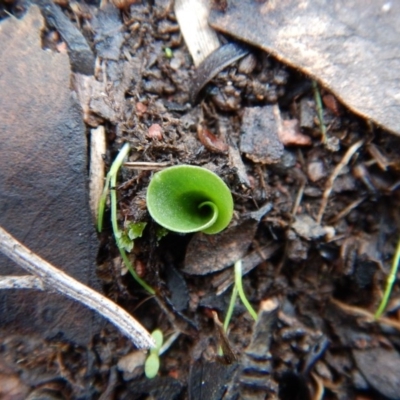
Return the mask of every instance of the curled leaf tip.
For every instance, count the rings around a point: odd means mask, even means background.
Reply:
[[[187,233],[200,231],[209,234],[218,233],[227,227],[232,218],[233,212],[233,200],[230,190],[219,176],[205,168],[187,165],[178,165],[163,170],[154,174],[147,191],[147,206],[151,216],[158,224],[174,232]]]

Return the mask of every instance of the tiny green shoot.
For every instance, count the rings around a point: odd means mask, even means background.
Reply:
[[[395,282],[399,264],[400,258],[400,239],[397,244],[395,255],[393,259],[392,266],[389,274],[387,280],[385,291],[380,304],[375,314],[375,318],[378,319],[382,314],[387,306],[394,282]]]
[[[244,292],[242,281],[242,260],[237,260],[234,265],[234,284],[230,301],[226,315],[224,320],[223,327],[224,331],[227,332],[231,318],[233,314],[234,308],[238,295],[247,310],[256,322],[257,320],[257,314],[249,302]],[[222,348],[219,348],[218,353],[222,356]]]
[[[116,238],[118,247],[123,248],[125,251],[130,252],[133,250],[134,244],[134,239],[141,237],[144,229],[147,224],[148,223],[142,222],[137,223],[133,222],[128,222],[128,223],[124,231],[119,231],[120,237]]]
[[[173,57],[173,53],[171,48],[167,47],[164,50],[166,58],[171,59]]]
[[[163,335],[161,330],[157,329],[152,332],[151,336],[152,336],[155,342],[155,347],[149,350],[149,354],[145,362],[144,368],[145,376],[149,379],[153,379],[157,375],[160,365],[160,360],[159,358],[160,354],[160,350],[163,345]]]
[[[316,104],[317,113],[320,125],[321,134],[323,143],[327,142],[326,130],[327,131],[326,127],[324,123],[323,112],[323,108],[321,96],[317,82],[314,80],[312,81],[312,85],[314,96],[314,97]]]
[[[243,304],[246,308],[255,321],[257,321],[257,314],[255,310],[253,308],[245,295],[242,283],[242,260],[237,260],[234,266],[235,285],[237,289],[238,293],[239,296]]]
[[[117,207],[117,195],[116,193],[117,177],[118,172],[122,164],[130,149],[130,145],[126,142],[115,159],[107,175],[102,195],[99,204],[98,225],[98,232],[102,231],[105,207],[108,194],[110,192],[111,219],[113,232],[122,260],[135,280],[148,292],[153,295],[155,294],[154,289],[147,284],[144,280],[139,277],[132,265],[125,251],[131,251],[133,247],[133,238],[141,237],[145,225],[134,226],[128,227],[128,232],[122,231],[118,228]]]
[[[167,168],[154,174],[147,191],[147,206],[150,214],[157,223],[168,230],[180,233],[203,232],[207,234],[215,234],[226,228],[230,222],[233,215],[233,202],[232,195],[228,187],[219,176],[205,168],[187,165],[180,165]]]

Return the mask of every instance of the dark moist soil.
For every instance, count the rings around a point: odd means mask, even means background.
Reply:
[[[250,49],[250,55],[226,68],[207,84],[196,103],[190,105],[191,87],[196,72],[174,16],[172,3],[164,1],[138,3],[116,13],[111,6],[101,11],[106,15],[117,15],[121,28],[110,36],[106,23],[97,24],[98,6],[87,3],[62,4],[62,10],[81,31],[98,57],[96,78],[100,83],[106,79],[111,113],[91,108],[87,124],[105,124],[108,143],[106,159],[109,166],[124,142],[129,142],[132,149],[128,161],[199,165],[216,172],[231,189],[235,204],[234,218],[228,230],[215,238],[171,233],[159,238],[160,228],[148,216],[145,199],[146,189],[154,171],[123,168],[119,176],[118,197],[119,222],[121,227],[128,222],[147,222],[143,237],[137,240],[130,257],[138,272],[157,292],[157,297],[150,297],[133,279],[122,265],[109,223],[102,234],[98,260],[98,275],[108,296],[131,312],[148,330],[161,329],[166,339],[176,333],[181,333],[162,356],[159,375],[153,380],[145,379],[142,366],[135,367],[135,350],[131,343],[111,329],[96,336],[91,347],[83,348],[55,340],[42,344],[6,343],[8,358],[20,359],[20,369],[30,377],[31,385],[52,393],[46,399],[305,399],[368,399],[399,398],[398,360],[399,334],[398,310],[399,288],[395,283],[386,322],[378,323],[371,318],[379,303],[398,237],[399,215],[398,183],[400,179],[398,157],[399,139],[352,115],[328,93],[321,91],[325,104],[323,113],[329,143],[323,144],[310,80],[257,49]],[[295,120],[301,132],[311,139],[309,146],[288,145],[262,162],[255,162],[260,138],[249,120],[253,107],[264,107],[267,114],[277,104],[283,120]],[[238,300],[225,340],[211,311],[223,322],[232,291],[233,261],[236,256],[243,259],[243,266],[249,271],[243,278],[244,291],[256,310],[262,309],[258,326]],[[351,146],[361,140],[365,141],[334,179],[321,224],[316,223],[329,178]],[[120,56],[112,58],[101,45],[107,37],[117,48]],[[240,136],[253,135],[254,148],[244,154]],[[44,35],[49,48],[58,39],[51,27]],[[17,4],[6,9],[17,14],[24,6]],[[219,357],[218,348],[222,343],[225,350],[226,357]],[[264,215],[251,214],[265,206]],[[169,58],[165,49],[171,49],[173,56]]]

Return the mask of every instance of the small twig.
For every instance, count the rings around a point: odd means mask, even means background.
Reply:
[[[123,163],[124,167],[129,168],[141,170],[155,170],[164,168],[170,165],[170,163],[166,162],[127,162]]]
[[[360,317],[369,323],[376,323],[392,327],[400,331],[400,322],[396,321],[396,320],[385,317],[380,317],[377,319],[374,314],[362,308],[355,306],[350,305],[343,303],[337,299],[331,298],[330,301],[341,309],[345,312],[353,315],[357,317]]]
[[[26,289],[45,290],[42,280],[34,276],[29,275],[25,276],[0,276],[0,289]]]
[[[339,221],[346,216],[353,210],[359,206],[362,202],[366,200],[366,197],[361,197],[351,203],[343,209],[337,214],[328,221],[329,224],[333,224]]]
[[[324,396],[325,390],[324,383],[321,377],[318,376],[315,372],[311,372],[310,376],[311,375],[315,383],[315,388],[314,393],[312,397],[312,400],[322,400]]]
[[[319,212],[317,218],[317,223],[320,224],[327,205],[330,194],[333,188],[333,184],[335,180],[340,173],[343,168],[347,165],[352,157],[364,143],[364,140],[360,140],[349,147],[347,151],[340,162],[334,169],[326,184],[326,188],[323,194],[322,200]]]
[[[76,280],[33,253],[0,227],[0,251],[30,273],[40,279],[47,290],[52,290],[57,291],[79,302],[96,311],[112,323],[131,340],[138,348],[150,348],[154,346],[154,341],[150,335],[131,315],[107,298]]]
[[[324,123],[323,113],[323,109],[321,95],[318,86],[317,82],[314,80],[312,81],[312,85],[314,96],[314,97],[316,104],[317,113],[320,125],[321,135],[322,139],[322,143],[326,143],[327,142],[326,131],[327,131],[326,127]]]

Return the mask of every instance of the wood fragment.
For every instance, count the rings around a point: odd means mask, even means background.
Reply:
[[[166,162],[124,162],[124,167],[133,169],[142,170],[157,170],[161,169],[170,165],[170,163]]]
[[[45,289],[42,280],[34,276],[29,275],[25,276],[0,276],[0,289],[30,289],[43,290]]]
[[[154,341],[149,333],[128,313],[110,300],[99,293],[79,282],[41,258],[32,252],[4,230],[0,226],[0,251],[24,269],[41,280],[46,290],[56,291],[65,295],[75,300],[96,311],[112,323],[134,343],[139,348],[150,348],[154,346]]]
[[[224,360],[227,364],[231,364],[237,361],[237,357],[230,343],[226,333],[224,330],[222,322],[218,319],[218,313],[213,310],[211,311],[213,318],[214,324],[218,339],[220,345],[223,353]]]
[[[89,201],[92,214],[95,220],[97,220],[99,203],[103,190],[105,174],[105,166],[103,157],[106,153],[106,143],[105,130],[104,126],[100,126],[97,128],[91,130],[90,143],[90,159],[89,182],[89,195],[90,201]]]
[[[217,34],[208,24],[209,5],[207,0],[176,0],[174,9],[181,31],[194,62],[195,66],[197,66],[210,54],[220,46],[219,40]]]
[[[359,149],[364,143],[364,140],[360,140],[355,143],[351,146],[350,146],[340,162],[334,169],[332,173],[328,179],[326,184],[326,188],[323,195],[319,212],[317,218],[317,223],[320,224],[327,205],[330,194],[333,188],[333,184],[335,180],[342,170],[349,162],[352,157]]]
[[[343,209],[337,214],[334,215],[328,222],[329,224],[333,224],[339,221],[343,218],[347,216],[350,212],[356,208],[365,200],[366,200],[366,197],[361,197],[351,203]]]

